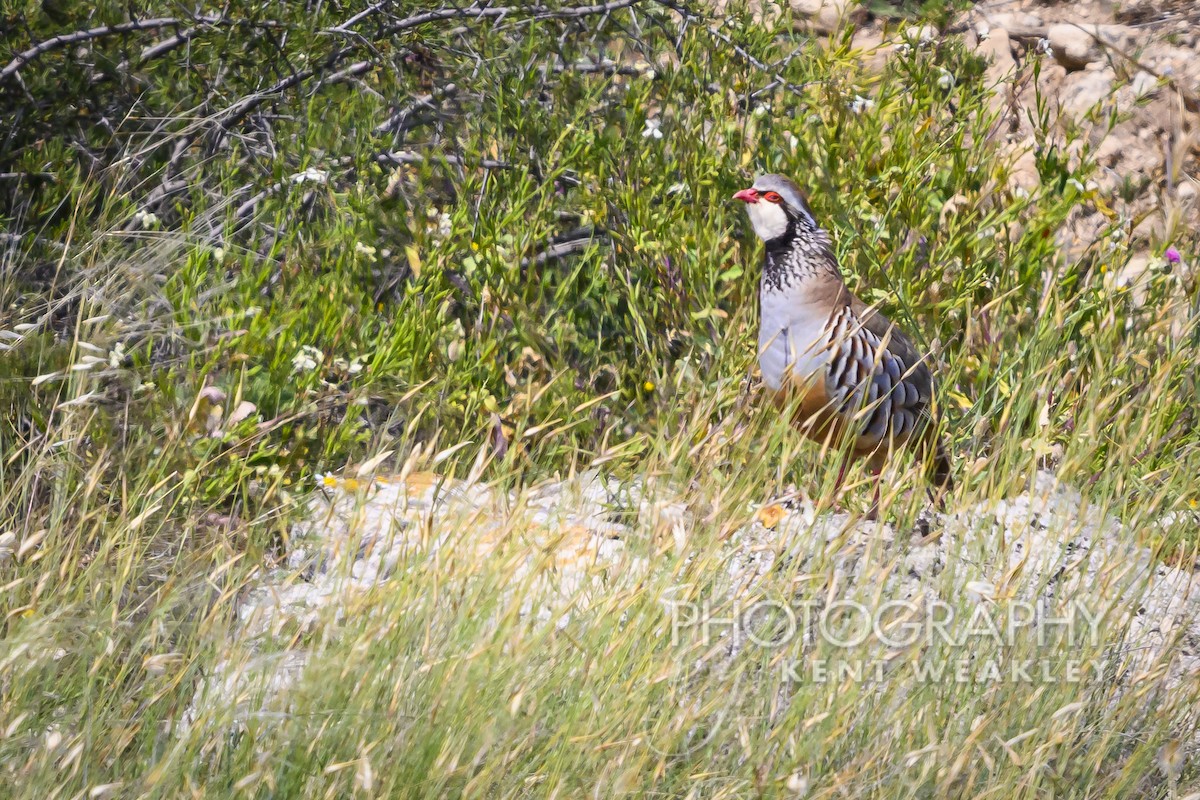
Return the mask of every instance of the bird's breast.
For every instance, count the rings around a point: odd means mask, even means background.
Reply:
[[[831,355],[829,344],[829,310],[822,304],[806,303],[786,293],[763,292],[758,353],[760,370],[764,382],[771,390],[778,391],[787,384],[799,383],[806,385],[823,376]]]

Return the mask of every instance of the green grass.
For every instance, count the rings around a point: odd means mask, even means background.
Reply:
[[[728,197],[761,170],[794,175],[832,231],[851,287],[938,349],[944,422],[957,462],[953,509],[1015,494],[1047,464],[1168,562],[1190,564],[1200,543],[1196,364],[1200,356],[1194,277],[1156,269],[1137,293],[1113,283],[1128,258],[1129,221],[1117,219],[1079,264],[1057,262],[1053,234],[1078,203],[1107,207],[1047,116],[1039,117],[1041,190],[1027,197],[1010,194],[978,61],[951,38],[895,55],[881,75],[868,73],[845,37],[824,44],[734,7],[728,19],[695,17],[649,2],[602,17],[433,23],[390,36],[378,26],[421,10],[407,1],[355,27],[363,38],[329,33],[360,9],[251,3],[164,56],[137,63],[140,52],[175,29],[108,37],[44,53],[0,86],[0,113],[19,122],[0,146],[0,173],[21,173],[2,193],[0,416],[0,612],[0,781],[9,796],[555,796],[643,794],[713,797],[789,794],[803,775],[815,797],[1166,797],[1154,753],[1195,726],[1184,697],[1110,699],[1103,685],[880,687],[786,686],[760,653],[689,676],[696,651],[663,639],[662,594],[684,579],[706,594],[724,557],[720,540],[791,483],[818,497],[833,481],[816,448],[797,441],[743,385],[754,357],[758,245]],[[699,510],[684,553],[661,545],[644,519],[629,547],[657,564],[644,585],[619,584],[562,633],[517,615],[504,559],[471,576],[415,555],[410,571],[362,601],[361,614],[304,639],[313,656],[287,712],[231,734],[231,708],[182,732],[178,726],[201,680],[230,658],[228,633],[239,596],[280,560],[314,477],[393,450],[380,469],[398,470],[420,444],[414,465],[511,488],[601,465],[620,479],[651,476]],[[184,11],[163,2],[106,8],[3,1],[0,18],[10,30],[0,61],[53,34]],[[605,232],[569,258],[530,263],[550,236],[590,224]],[[402,137],[372,133],[396,109],[450,82],[458,92],[412,114]],[[899,496],[913,478],[900,464],[890,514],[908,531],[919,501]],[[237,119],[238,100],[300,73],[317,70]],[[634,69],[617,74],[561,66],[604,56]],[[420,163],[381,164],[380,152],[421,153]],[[794,576],[780,575],[758,590],[783,593]],[[370,65],[341,81],[326,78],[361,61]],[[470,443],[433,467],[432,455],[465,441]],[[1174,244],[1194,262],[1196,238]],[[1087,713],[1054,715],[1079,700]]]

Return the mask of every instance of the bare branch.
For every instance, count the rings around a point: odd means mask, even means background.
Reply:
[[[339,25],[329,30],[330,33],[351,34],[350,28],[364,19],[377,13],[383,6],[387,5],[388,0],[381,2],[375,3]]]
[[[94,28],[56,36],[42,42],[18,54],[0,72],[0,81],[15,73],[31,61],[50,51],[81,42],[118,34],[180,26],[193,21],[212,25],[220,23],[224,17],[211,15],[197,17],[191,20],[172,17],[137,20]]]
[[[199,27],[191,27],[143,49],[138,58],[138,63],[143,64],[148,61],[163,55],[191,40],[203,29]]]
[[[602,58],[598,60],[579,60],[574,62],[555,64],[553,68],[556,73],[567,72],[575,72],[586,74],[616,75],[633,77],[646,76],[653,69],[648,65],[644,67],[623,65],[610,59]]]
[[[452,19],[502,19],[509,16],[525,16],[540,20],[551,19],[571,19],[606,13],[634,6],[644,0],[612,0],[611,2],[591,5],[555,9],[545,6],[515,7],[486,5],[477,2],[465,8],[446,7],[417,14],[394,23],[384,28],[383,35],[391,35],[434,22]]]
[[[335,84],[363,74],[371,70],[376,66],[376,62],[368,60],[356,62],[345,68],[322,79],[321,84]]]

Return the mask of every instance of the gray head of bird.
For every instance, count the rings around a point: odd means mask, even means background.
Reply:
[[[801,190],[787,177],[775,173],[758,176],[750,188],[743,189],[734,194],[733,198],[744,202],[751,223],[757,235],[765,242],[770,243],[779,240],[787,240],[801,232],[819,230],[816,221]]]

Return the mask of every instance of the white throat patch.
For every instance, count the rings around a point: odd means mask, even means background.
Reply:
[[[788,225],[788,219],[784,210],[779,204],[761,200],[747,205],[747,212],[752,225],[757,235],[764,241],[769,241],[782,235],[786,232]]]

